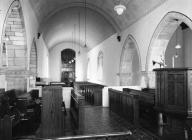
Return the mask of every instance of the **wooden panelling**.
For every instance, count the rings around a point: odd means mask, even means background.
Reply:
[[[187,75],[188,69],[184,69],[180,68],[181,69],[168,68],[170,69],[156,69],[157,78],[156,83],[157,81],[156,99],[156,108],[160,111],[170,113],[183,115],[187,115],[188,111],[188,105],[190,101],[187,97],[189,96],[190,98],[190,90],[188,93],[187,90],[188,90],[187,81],[188,76]]]
[[[173,132],[177,131],[183,133],[185,132],[183,139],[191,139],[190,132],[191,134],[192,122],[192,107],[191,109],[192,99],[191,77],[192,69],[190,68],[163,68],[161,69],[155,69],[155,71],[157,76],[156,83],[157,81],[156,98],[156,109],[162,117],[159,120],[159,122],[165,123],[169,130],[173,131]]]

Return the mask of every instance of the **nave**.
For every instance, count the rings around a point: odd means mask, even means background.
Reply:
[[[0,140],[23,139],[73,139],[130,139],[137,140],[141,139],[178,140],[192,140],[192,134],[192,38],[192,0],[94,0],[0,0],[0,123]]]

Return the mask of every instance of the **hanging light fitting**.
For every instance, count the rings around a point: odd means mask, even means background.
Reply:
[[[114,9],[117,13],[118,15],[122,15],[123,13],[126,9],[126,7],[124,5],[120,4],[116,5],[115,5]]]
[[[177,34],[178,30],[177,32],[178,27],[176,30],[176,44],[175,49],[180,49],[181,47],[181,46],[178,42],[178,35]],[[179,25],[179,20],[177,18],[176,22],[177,20],[177,25],[179,28],[180,23]]]
[[[115,10],[118,15],[122,15],[126,9],[125,3],[126,4],[131,0],[125,0],[127,1],[123,0],[115,0],[116,2],[114,3],[116,3],[114,7],[114,12]]]

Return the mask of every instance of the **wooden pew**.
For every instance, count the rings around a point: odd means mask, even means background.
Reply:
[[[109,89],[109,95],[110,109],[118,114],[122,117],[124,118],[135,125],[138,125],[138,113],[139,115],[138,108],[138,95],[131,94],[127,94],[121,91],[116,90],[112,89]]]
[[[62,87],[60,86],[45,86],[44,88],[43,86],[43,90],[42,107],[42,125],[41,134],[43,138],[56,137],[62,136],[64,128],[64,114],[62,111],[62,100],[63,102],[62,95]]]
[[[102,90],[104,86],[105,85],[94,84],[96,83],[84,82],[77,82],[73,85],[75,85],[75,89],[82,95],[85,96],[85,101],[86,101],[92,105],[99,106],[103,105],[102,104]]]
[[[77,92],[76,93],[73,89],[71,92],[71,99],[70,112],[72,119],[72,120],[74,123],[77,129],[79,128],[79,122],[80,124],[79,119],[79,113],[81,109],[84,105],[84,100],[85,100],[84,96],[83,96]]]
[[[1,119],[0,120],[0,140],[12,140],[12,122],[10,116],[6,115]]]
[[[124,118],[136,126],[141,125],[148,128],[153,128],[156,126],[157,122],[157,114],[155,110],[154,109],[155,101],[155,97],[154,90],[143,90],[143,91],[126,88],[124,88],[123,91],[113,90],[115,89],[109,89],[109,103],[110,109]]]
[[[156,130],[157,126],[157,113],[154,108],[155,104],[155,90],[153,89],[133,90],[135,89],[124,88],[126,89],[123,89],[124,93],[127,94],[137,95],[138,96],[136,104],[137,108],[136,108],[135,112],[138,112],[137,121],[141,126],[151,130],[152,131],[154,131],[154,127]]]

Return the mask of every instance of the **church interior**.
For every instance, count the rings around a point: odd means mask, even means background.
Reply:
[[[70,140],[74,139],[83,140],[192,140],[192,17],[192,0],[0,0],[0,115],[0,140]]]

